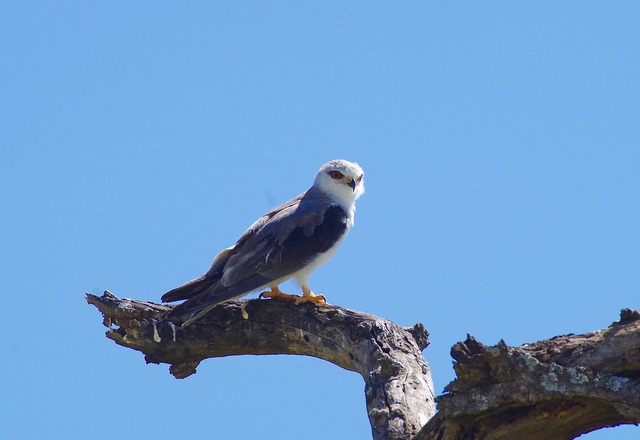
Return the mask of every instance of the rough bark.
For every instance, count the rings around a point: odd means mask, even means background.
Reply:
[[[170,372],[177,378],[184,378],[196,372],[196,368],[201,361],[208,358],[247,354],[294,354],[311,356],[329,361],[345,369],[359,373],[364,379],[367,408],[374,440],[412,438],[435,413],[434,393],[429,367],[421,352],[428,344],[428,333],[421,324],[408,328],[403,328],[389,321],[370,315],[328,305],[303,304],[296,307],[291,301],[271,300],[231,301],[214,308],[207,316],[184,328],[162,319],[163,315],[171,307],[152,303],[118,298],[106,291],[102,297],[87,294],[87,301],[97,307],[104,316],[104,325],[108,327],[107,336],[118,344],[144,353],[147,363],[166,363],[170,365]]]
[[[87,294],[87,300],[103,313],[108,338],[123,346],[143,352],[148,363],[169,363],[171,373],[179,379],[194,374],[199,363],[206,358],[246,354],[297,354],[317,357],[358,373],[364,378],[367,407],[374,439],[454,440],[473,439],[571,439],[598,428],[640,422],[640,312],[624,309],[620,320],[605,329],[582,335],[561,336],[518,347],[509,347],[502,341],[495,346],[485,346],[471,336],[451,348],[457,379],[446,387],[447,393],[437,398],[438,410],[435,414],[433,388],[429,368],[421,352],[428,344],[428,334],[421,324],[406,329],[384,319],[332,306],[294,305],[290,302],[258,300],[229,302],[217,307],[203,319],[186,328],[178,327],[161,318],[170,306],[118,298],[106,292],[102,297]]]
[[[572,439],[580,435],[600,428],[640,422],[640,313],[626,309],[621,313],[621,320],[602,330],[582,335],[560,336],[515,348],[507,346],[503,341],[492,347],[485,346],[469,335],[466,341],[457,344],[452,348],[457,378],[445,388],[448,393],[436,398],[439,412],[421,431],[414,440],[493,439]]]

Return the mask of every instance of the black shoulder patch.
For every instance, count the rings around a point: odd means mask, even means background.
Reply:
[[[281,246],[281,264],[284,266],[302,266],[317,255],[327,251],[346,233],[348,217],[345,211],[340,206],[332,205],[326,210],[322,221],[311,228],[300,226],[294,229]]]

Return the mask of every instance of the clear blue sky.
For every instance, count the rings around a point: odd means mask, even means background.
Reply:
[[[84,293],[108,289],[120,296],[158,301],[162,293],[204,272],[217,251],[231,244],[261,213],[307,189],[321,164],[336,157],[356,161],[365,169],[367,192],[359,201],[355,227],[333,260],[314,274],[311,286],[335,304],[385,317],[405,326],[422,321],[431,333],[432,344],[426,351],[438,393],[454,377],[448,349],[469,332],[488,345],[503,339],[511,345],[607,327],[624,307],[640,308],[640,5],[637,1],[437,2],[145,2],[74,2],[14,1],[0,4],[0,205],[0,275],[3,293],[2,382],[0,431],[12,439],[73,438],[174,438],[370,439],[361,377],[316,359],[289,357],[240,357],[204,361],[195,376],[179,381],[168,375],[167,366],[145,365],[142,355],[106,340],[99,313],[84,302]],[[587,435],[589,439],[638,439],[640,428],[626,427]]]

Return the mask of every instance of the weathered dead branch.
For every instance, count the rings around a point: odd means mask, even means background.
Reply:
[[[232,301],[216,307],[205,317],[186,327],[177,326],[161,317],[171,307],[151,303],[118,298],[107,292],[101,297],[87,294],[87,301],[97,307],[104,315],[104,323],[109,329],[105,335],[117,344],[143,352],[148,363],[169,363],[171,374],[180,379],[195,373],[198,363],[207,358],[247,354],[293,354],[311,356],[329,361],[345,369],[357,372],[364,378],[368,413],[375,439],[404,439],[415,434],[435,414],[434,394],[428,365],[421,353],[428,344],[428,334],[421,324],[406,329],[384,319],[334,306],[306,304],[295,306],[292,302],[277,300]]]
[[[232,301],[216,307],[207,316],[187,327],[176,326],[162,317],[171,306],[118,298],[107,292],[101,297],[87,294],[87,300],[103,313],[108,338],[121,345],[143,352],[147,362],[169,364],[171,373],[179,379],[194,374],[200,362],[208,358],[247,354],[293,354],[311,356],[326,360],[342,368],[359,373],[364,378],[366,401],[374,439],[454,440],[471,439],[571,439],[598,428],[640,422],[640,312],[624,309],[620,320],[605,329],[582,335],[561,336],[518,347],[509,347],[502,341],[494,346],[485,346],[470,335],[451,349],[458,378],[446,387],[446,393],[436,399],[439,412],[435,414],[433,389],[429,367],[421,352],[428,344],[428,334],[421,324],[406,329],[384,319],[334,306],[306,304],[295,306],[291,302],[275,300]]]

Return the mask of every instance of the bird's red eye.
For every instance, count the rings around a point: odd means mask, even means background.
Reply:
[[[340,172],[336,170],[329,172],[331,178],[335,179],[339,179],[343,177],[343,174]]]

